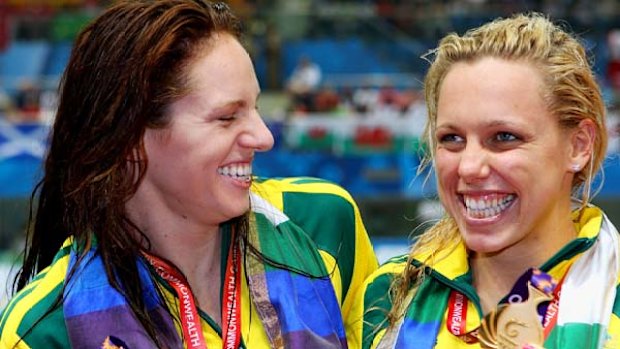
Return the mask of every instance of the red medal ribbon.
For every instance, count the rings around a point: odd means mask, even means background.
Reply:
[[[454,335],[466,343],[476,343],[478,340],[476,336],[477,329],[469,332],[465,332],[466,324],[468,299],[462,293],[453,290],[450,295],[448,309],[448,315],[446,323],[448,330]]]
[[[184,340],[189,348],[205,349],[207,348],[200,323],[200,317],[197,310],[192,292],[186,279],[178,270],[172,267],[162,260],[157,257],[144,252],[143,254],[159,275],[173,287],[176,292],[179,299],[181,327],[182,327]]]
[[[240,304],[241,294],[241,285],[238,273],[241,269],[241,261],[239,247],[235,240],[235,231],[233,227],[232,231],[231,244],[229,252],[224,282],[224,298],[222,302],[222,318],[223,332],[222,336],[223,344],[223,348],[228,349],[237,349],[241,340],[241,318],[240,314],[241,310]]]
[[[559,306],[559,302],[561,295],[561,290],[566,274],[565,274],[555,288],[553,292],[553,298],[550,302],[545,315],[543,322],[544,334],[544,338],[547,338],[552,329],[556,325],[557,321]]]
[[[155,256],[143,252],[144,256],[159,275],[173,287],[179,299],[181,325],[183,333],[183,337],[188,349],[208,349],[202,330],[200,317],[198,313],[193,294],[186,279],[177,269],[172,267],[165,261]],[[223,349],[237,349],[241,341],[240,308],[241,289],[240,280],[237,274],[241,267],[241,260],[238,246],[235,242],[234,229],[233,229],[231,243],[225,275],[225,286],[222,303]]]

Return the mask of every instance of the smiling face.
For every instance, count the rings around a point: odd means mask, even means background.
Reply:
[[[191,61],[186,71],[189,82],[189,94],[173,103],[168,107],[169,125],[162,129],[147,129],[144,136],[144,144],[148,161],[148,168],[131,205],[134,211],[144,211],[143,206],[148,207],[149,215],[157,215],[160,219],[189,221],[201,226],[207,225],[216,226],[225,221],[243,214],[249,207],[249,188],[251,183],[252,163],[255,151],[267,151],[273,146],[273,138],[257,111],[257,100],[260,90],[250,58],[238,41],[228,34],[219,34],[214,36],[196,57]]]
[[[565,243],[566,237],[574,233],[570,219],[571,169],[574,151],[571,145],[571,133],[560,128],[556,117],[549,112],[542,96],[544,89],[541,73],[531,64],[494,58],[483,58],[472,62],[455,63],[447,74],[440,88],[437,109],[436,146],[435,161],[440,197],[449,214],[454,218],[468,248],[477,253],[497,253],[518,245],[524,248],[545,246],[552,249]]]

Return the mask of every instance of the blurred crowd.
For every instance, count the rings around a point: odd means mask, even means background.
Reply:
[[[423,100],[419,90],[408,88],[400,88],[386,80],[379,86],[361,80],[357,86],[333,86],[322,81],[322,71],[319,65],[306,56],[302,56],[297,66],[285,83],[285,90],[289,98],[290,103],[288,107],[289,114],[294,117],[301,117],[314,114],[329,115],[349,115],[354,114],[363,117],[370,117],[387,114],[404,116],[413,111]]]
[[[18,123],[48,123],[52,120],[56,103],[57,95],[55,91],[47,90],[41,88],[40,84],[34,81],[24,80],[19,85],[16,91],[9,93],[0,87],[0,117],[8,121]]]
[[[329,51],[321,55],[345,55],[323,59],[324,66],[312,59],[312,54],[300,50],[292,53],[290,44],[327,38],[338,44],[340,40],[352,37],[359,38],[370,50],[377,49],[377,42],[387,45],[387,50],[377,55],[403,72],[418,74],[421,80],[426,64],[418,57],[429,47],[433,47],[438,37],[452,31],[460,32],[479,24],[480,21],[518,11],[540,11],[554,18],[563,18],[574,31],[581,33],[595,53],[594,60],[608,97],[610,130],[613,140],[618,138],[618,106],[620,99],[620,32],[609,28],[620,27],[620,3],[616,0],[598,0],[594,3],[583,0],[527,0],[517,1],[495,0],[337,0],[333,1],[313,0],[236,0],[227,2],[248,22],[249,50],[255,59],[257,73],[266,91],[286,94],[289,99],[285,108],[290,119],[306,117],[314,115],[371,119],[388,119],[386,115],[404,118],[423,118],[425,108],[419,86],[406,86],[390,79],[367,81],[360,79],[354,84],[340,84],[327,77],[340,73],[341,66],[328,66],[325,61],[342,61],[346,69],[367,56]],[[10,0],[0,5],[0,29],[4,28],[6,45],[12,40],[48,40],[52,42],[71,40],[82,24],[112,1],[108,0],[50,0],[35,2],[24,0]],[[56,92],[33,81],[25,81],[16,89],[2,90],[2,71],[0,68],[0,115],[12,121],[50,121],[55,107]],[[292,73],[288,73],[296,60],[297,64]],[[613,141],[609,148],[620,149]]]

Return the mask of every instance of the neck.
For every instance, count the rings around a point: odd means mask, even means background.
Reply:
[[[129,202],[127,206],[128,216],[150,241],[150,248],[148,252],[169,261],[184,274],[197,302],[197,306],[210,315],[219,324],[221,320],[219,292],[213,292],[214,285],[219,285],[214,289],[218,289],[221,282],[221,251],[222,239],[218,225],[213,225],[206,226],[189,220],[183,217],[152,213],[156,211],[143,205],[133,205]]]
[[[548,260],[567,243],[577,236],[571,221],[569,222],[556,230],[557,234],[548,234],[539,240],[535,239],[531,241],[522,241],[501,251],[492,253],[478,253],[472,252],[470,256],[470,263],[473,273],[474,285],[480,298],[482,309],[484,313],[494,309],[497,305],[510,291],[519,277],[528,269],[534,267],[539,267]]]
[[[184,273],[193,288],[192,280],[199,280],[204,278],[205,273],[219,272],[221,252],[221,235],[219,232],[219,227],[214,227],[198,229],[197,227],[183,226],[176,225],[170,226],[166,224],[148,224],[136,222],[136,224],[148,238],[150,242],[150,250],[148,252],[164,258],[171,262]]]
[[[531,265],[524,259],[516,260],[511,263],[495,256],[490,256],[474,254],[470,259],[470,263],[473,273],[473,280],[474,286],[477,291],[482,309],[485,314],[496,307],[500,301],[510,290],[516,281]]]
[[[151,234],[150,238],[152,245],[152,253],[165,258],[174,264],[185,276],[196,302],[196,306],[208,314],[216,323],[221,324],[221,301],[219,292],[213,290],[218,290],[221,283],[221,252],[222,238],[219,231],[213,231],[201,236],[194,234],[185,234],[180,238],[174,234]]]
[[[203,221],[192,215],[172,208],[162,199],[147,189],[141,187],[125,206],[128,217],[150,241],[150,248],[148,252],[167,259],[183,272],[191,284],[193,280],[201,280],[206,272],[216,270],[219,275],[221,239],[219,231],[219,223]],[[190,285],[194,288],[202,285]]]
[[[204,281],[210,275],[218,275],[218,286],[221,262],[221,234],[217,231],[209,233],[205,237],[193,236],[189,239],[184,233],[182,238],[178,236],[182,234],[155,235],[153,234],[149,235],[151,243],[151,253],[164,258],[173,263],[177,268],[181,270],[186,277],[193,291],[210,285]]]

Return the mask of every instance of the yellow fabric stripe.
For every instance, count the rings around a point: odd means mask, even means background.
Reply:
[[[355,254],[363,257],[356,259],[350,284],[350,290],[356,288],[356,285],[361,285],[370,272],[376,270],[378,265],[360,213],[356,203],[348,192],[343,188],[333,183],[320,181],[307,183],[295,183],[305,178],[302,177],[292,177],[294,178],[274,179],[269,179],[261,183],[254,183],[251,190],[268,201],[279,210],[284,211],[283,202],[283,192],[332,194],[341,197],[351,204],[354,209],[356,238],[355,245]],[[332,280],[336,289],[336,293],[345,315],[349,313],[352,305],[353,296],[342,295],[343,286],[340,277],[336,286],[336,281]],[[326,264],[328,272],[331,269],[330,265]],[[322,253],[323,259],[327,262],[325,255]],[[341,297],[346,296],[344,300]]]
[[[46,297],[49,293],[62,283],[65,277],[69,263],[69,255],[66,255],[49,267],[45,269],[47,274],[37,282],[33,282],[32,285],[28,285],[22,292],[26,292],[26,290],[33,290],[29,294],[22,298],[18,302],[13,308],[3,330],[0,343],[4,347],[10,348],[21,339],[17,332],[21,322],[33,305],[36,304]],[[21,342],[18,348],[29,348],[25,343]]]
[[[22,294],[35,287],[40,283],[41,279],[39,279],[35,281],[32,281],[25,286],[22,290],[13,297],[13,299],[15,299],[21,294]],[[12,304],[10,303],[9,303],[4,310],[5,310],[3,315],[1,319],[0,320],[0,324],[4,323],[10,312],[12,315],[12,312],[8,311]],[[49,266],[41,271],[39,275],[45,274],[49,269]]]
[[[328,272],[339,304],[342,305],[342,291],[343,287],[342,286],[341,273],[339,268],[334,257],[330,254],[322,250],[319,250],[319,253],[323,259],[326,270]]]
[[[468,255],[466,247],[463,241],[460,241],[454,248],[441,250],[442,251],[432,251],[416,256],[416,260],[423,261],[429,257],[431,253],[437,253],[429,263],[436,271],[450,279],[453,279],[468,272],[470,266],[466,263],[454,263],[455,260],[459,261],[468,259]]]
[[[548,273],[550,275],[556,280],[560,280],[565,276],[573,262],[582,254],[577,254],[579,255],[574,256],[568,260],[561,261],[561,262],[551,268]]]
[[[371,345],[371,349],[372,347],[373,349],[377,347],[380,341],[383,337],[385,335],[386,329],[381,329],[374,338]]]
[[[598,235],[602,223],[603,215],[602,211],[596,207],[586,207],[583,211],[580,218],[579,211],[572,211],[572,218],[577,232],[579,232],[578,237],[581,238],[592,238]]]
[[[608,330],[610,337],[605,343],[603,347],[605,349],[615,349],[620,348],[620,319],[616,315],[612,314],[611,317]]]
[[[267,200],[278,209],[283,210],[282,194],[287,192],[310,193],[333,194],[344,198],[353,205],[356,205],[349,193],[341,187],[329,182],[297,183],[294,182],[304,179],[303,178],[295,178],[277,179],[270,179],[260,183],[253,183],[251,190]]]
[[[366,310],[364,307],[364,298],[365,292],[368,288],[369,284],[373,283],[377,277],[388,274],[398,274],[402,273],[405,267],[406,263],[402,262],[389,262],[389,261],[369,275],[352,296],[352,303],[351,308],[348,314],[344,319],[347,339],[349,348],[361,348],[362,344],[363,326],[364,325],[363,316]],[[377,334],[374,338],[371,348],[375,348],[379,341],[385,333],[385,329],[377,333]]]
[[[251,191],[257,194],[262,197],[268,201],[276,208],[281,211],[283,211],[283,201],[282,192],[280,189],[279,182],[271,181],[267,181],[262,183],[252,183]]]
[[[361,286],[367,277],[378,268],[378,263],[375,255],[374,250],[362,220],[361,215],[357,206],[347,193],[344,197],[351,203],[354,208],[355,222],[355,261],[353,265],[353,270],[348,293],[345,297],[342,308],[344,316],[347,317],[353,305],[355,295],[357,288]]]

